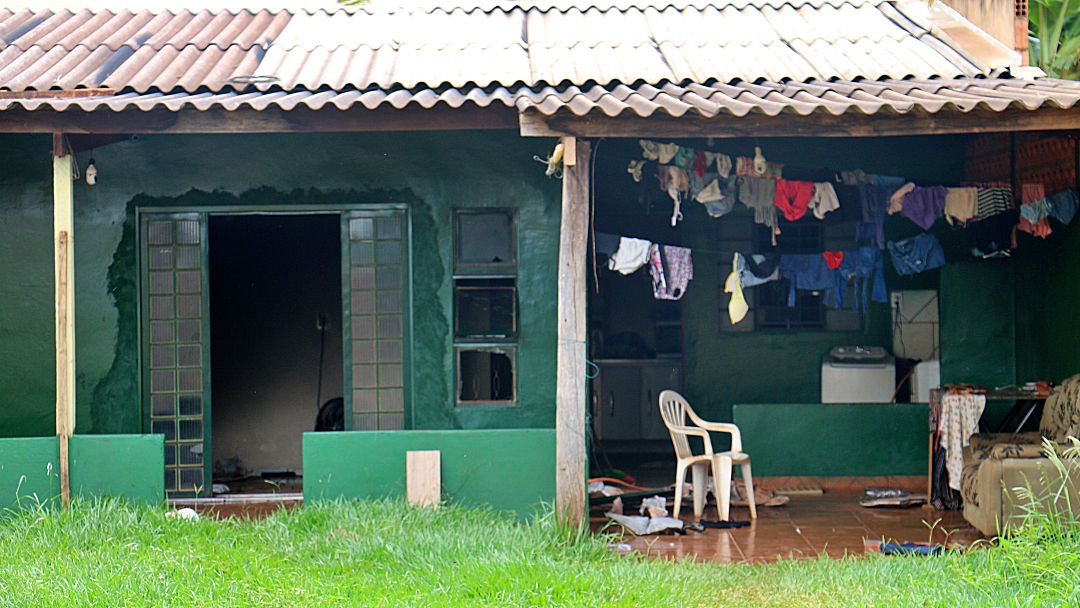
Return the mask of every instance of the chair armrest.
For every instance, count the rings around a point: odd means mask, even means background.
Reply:
[[[742,452],[741,432],[738,427],[732,423],[722,423],[705,421],[699,417],[692,411],[688,411],[687,413],[693,422],[700,428],[715,432],[727,433],[731,435],[731,451],[736,452]]]
[[[713,452],[711,441],[711,437],[706,429],[698,427],[680,426],[669,426],[669,432],[674,433],[695,436],[699,437],[703,439],[705,455],[712,457]]]
[[[1028,459],[1041,458],[1045,458],[1044,447],[1040,445],[1030,444],[1024,444],[1002,443],[993,446],[992,457],[999,460],[1003,459],[1024,458]]]

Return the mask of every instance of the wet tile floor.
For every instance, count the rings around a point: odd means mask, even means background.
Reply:
[[[731,520],[751,521],[750,527],[735,529],[707,529],[701,534],[690,532],[684,536],[655,536],[635,537],[627,532],[620,542],[639,552],[652,556],[676,559],[692,558],[702,561],[712,560],[725,563],[744,562],[770,562],[783,558],[816,557],[823,553],[836,557],[864,554],[864,538],[902,542],[947,542],[968,545],[983,536],[967,524],[960,511],[937,511],[914,507],[901,509],[865,508],[857,505],[862,492],[850,490],[834,490],[817,496],[792,496],[788,506],[758,509],[758,519],[752,522],[747,508],[732,507]],[[599,530],[609,521],[595,510],[590,520],[593,531]],[[705,513],[705,520],[716,520],[716,507],[709,506]],[[683,508],[682,519],[692,521],[692,509]],[[620,531],[619,526],[613,525],[606,531]]]

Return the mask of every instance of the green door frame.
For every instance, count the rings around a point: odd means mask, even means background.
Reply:
[[[211,449],[212,393],[211,388],[209,294],[209,244],[208,222],[211,215],[337,215],[342,218],[343,229],[341,239],[343,282],[342,286],[343,320],[343,365],[346,429],[352,429],[351,385],[351,342],[349,333],[350,291],[347,279],[350,267],[350,242],[347,228],[349,216],[383,217],[396,216],[403,218],[402,280],[404,383],[404,428],[412,428],[411,388],[413,377],[411,365],[413,345],[411,330],[413,309],[411,288],[413,271],[411,262],[412,240],[411,216],[408,205],[399,203],[376,204],[309,205],[137,207],[136,212],[139,290],[138,308],[139,326],[139,390],[142,400],[143,432],[152,432],[152,411],[150,394],[149,309],[149,271],[147,222],[157,219],[171,219],[198,220],[200,227],[200,262],[203,270],[201,296],[202,315],[203,433],[203,485],[200,492],[171,492],[170,497],[187,497],[210,494],[211,489],[213,456]]]

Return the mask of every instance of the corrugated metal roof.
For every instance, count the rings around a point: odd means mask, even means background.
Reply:
[[[568,113],[579,116],[595,112],[610,116],[699,115],[704,116],[762,114],[773,116],[787,111],[806,116],[814,112],[840,115],[851,111],[864,114],[954,111],[968,112],[979,109],[1002,111],[1011,108],[1033,110],[1043,107],[1070,108],[1080,103],[1080,83],[1071,81],[968,78],[937,80],[886,80],[878,82],[844,82],[700,84],[677,85],[672,83],[552,88],[505,87],[434,90],[362,91],[231,92],[122,94],[114,96],[70,99],[39,98],[0,99],[0,111],[14,108],[94,111],[133,108],[148,111],[161,107],[174,112],[189,108],[205,111],[217,107],[230,111],[246,108],[261,110],[273,107],[290,110],[303,106],[312,110],[391,107],[399,109],[413,105],[429,109],[441,103],[454,108],[470,103],[484,108],[496,104],[524,111],[533,109],[546,116]]]
[[[499,2],[473,9],[431,7],[303,13],[239,12],[182,12],[0,11],[0,87],[11,91],[92,88],[140,91],[224,91],[253,81],[260,90],[343,89],[492,86],[626,83],[845,80],[913,77],[921,79],[990,75],[994,67],[965,51],[937,29],[925,6],[896,0],[804,0],[735,2],[630,2],[605,5],[553,2],[524,7]]]

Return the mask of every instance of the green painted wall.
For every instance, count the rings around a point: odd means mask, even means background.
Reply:
[[[130,501],[159,503],[165,499],[163,474],[164,466],[164,435],[75,435],[70,442],[71,482],[72,493],[84,496],[123,496]]]
[[[927,473],[928,410],[926,404],[806,404],[738,404],[733,407],[733,419],[741,431],[744,449],[752,458],[753,474],[761,476],[852,476],[922,475]]]
[[[100,181],[93,188],[80,181],[75,186],[77,433],[135,433],[143,431],[139,391],[136,250],[134,212],[135,206],[344,204],[402,202],[410,204],[413,229],[414,428],[552,427],[554,423],[556,300],[560,181],[546,178],[531,157],[549,153],[550,140],[520,138],[516,131],[202,136],[147,136],[94,150]],[[0,358],[0,436],[51,434],[53,426],[53,362],[51,215],[51,166],[48,137],[3,136],[0,186]],[[520,331],[518,407],[454,408],[454,371],[451,334],[452,213],[454,208],[515,208],[518,220]],[[90,155],[83,153],[77,159],[84,169]]]
[[[303,449],[305,480],[305,500],[332,499],[341,496],[349,498],[374,498],[404,495],[406,486],[406,452],[412,450],[440,450],[443,496],[456,503],[491,506],[499,510],[513,511],[523,518],[532,514],[543,503],[553,502],[555,486],[555,431],[551,429],[524,429],[519,430],[447,431],[381,431],[304,434]]]
[[[73,495],[87,498],[98,496],[122,496],[131,501],[158,503],[163,500],[164,435],[103,435],[99,436],[74,436],[69,443],[70,480]],[[59,470],[59,440],[54,436],[46,437],[0,438],[0,509],[18,505],[29,506],[56,499],[60,493]]]
[[[51,137],[47,135],[2,135],[0,149],[0,436],[41,436],[54,434],[55,372],[53,310],[52,185]]]
[[[1015,383],[1015,354],[1013,270],[1008,260],[987,260],[946,265],[942,270],[942,288],[939,295],[940,335],[942,345],[941,374],[943,383],[970,383],[982,386],[999,386]]]
[[[1045,380],[1058,382],[1080,372],[1080,348],[1077,341],[1080,336],[1080,235],[1079,220],[1066,227],[1051,219],[1054,232],[1045,240],[1022,234],[1018,235],[1018,248],[1013,257],[1016,292],[1016,378],[1018,382]]]
[[[38,501],[45,502],[58,495],[60,490],[59,475],[59,445],[57,437],[22,437],[18,438],[0,438],[0,509],[14,507],[22,501],[25,506],[34,506]]]

